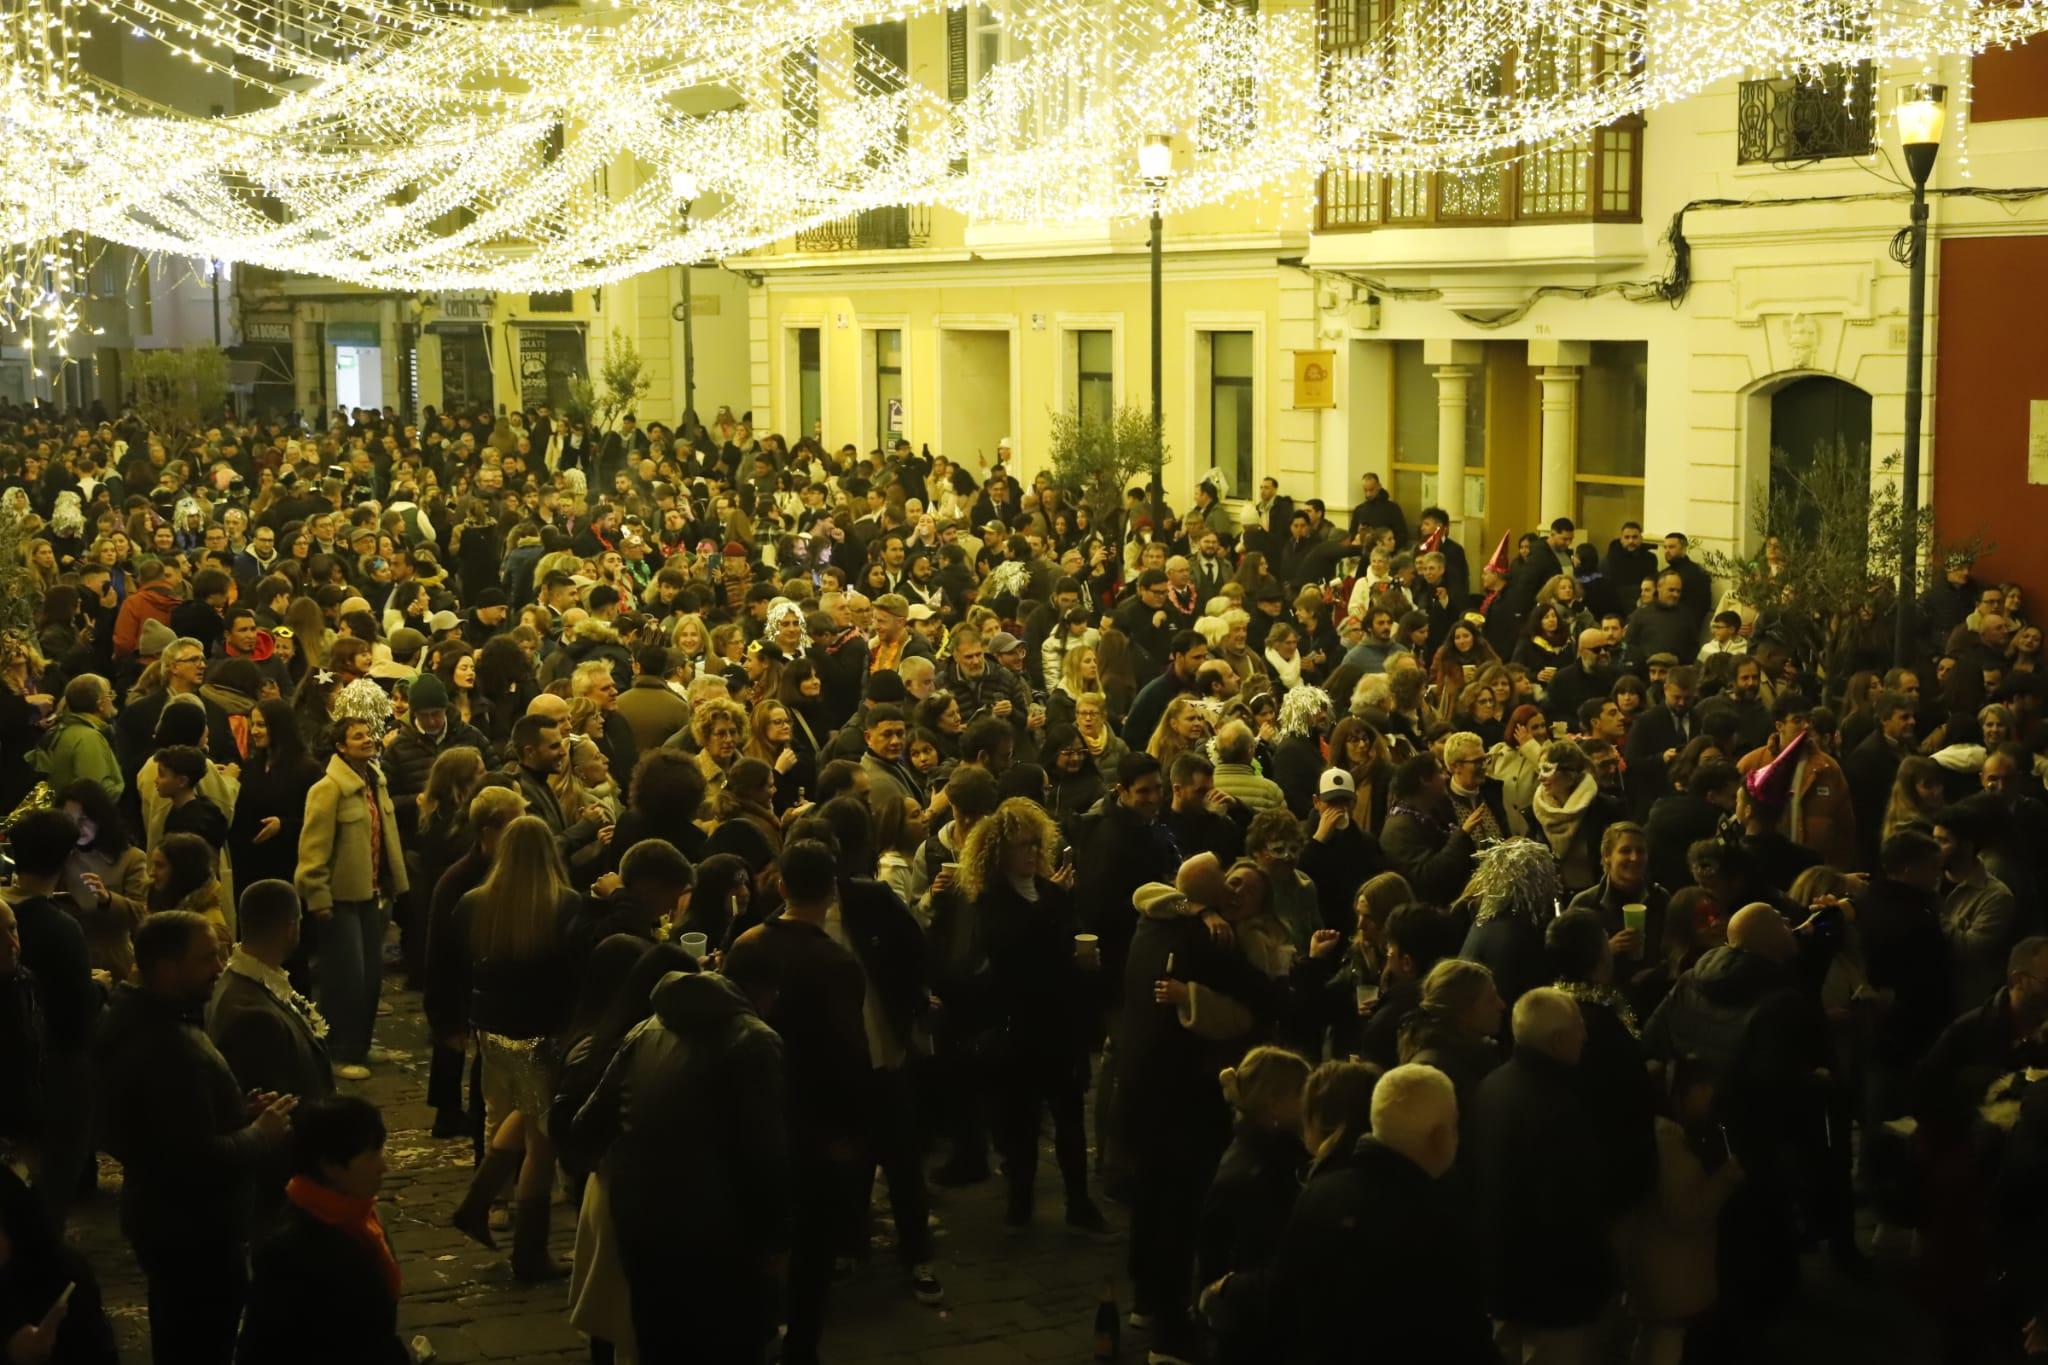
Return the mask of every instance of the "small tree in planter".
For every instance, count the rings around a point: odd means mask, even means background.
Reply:
[[[568,410],[572,416],[582,415],[597,431],[610,431],[622,416],[634,410],[653,384],[642,358],[625,334],[615,327],[610,334],[595,382],[587,378],[571,380]]]
[[[1752,491],[1752,521],[1759,544],[1776,537],[1789,571],[1773,577],[1762,550],[1744,558],[1709,549],[1701,558],[1705,568],[1728,583],[1731,596],[1760,612],[1760,622],[1797,652],[1817,661],[1829,677],[1839,676],[1858,647],[1880,637],[1888,650],[1905,519],[1897,482],[1900,460],[1896,452],[1879,461],[1879,478],[1873,481],[1867,449],[1839,441],[1819,443],[1811,461],[1799,466],[1780,448],[1771,452],[1776,497],[1767,485]],[[1937,542],[1931,507],[1918,508],[1916,541],[1923,551],[1918,590],[1929,587],[1927,568],[1955,552],[1973,558],[1991,549],[1980,534],[1961,542]]]
[[[135,411],[152,433],[168,443],[170,434],[204,425],[204,421],[221,412],[227,395],[227,357],[222,350],[211,348],[160,348],[136,351],[125,366]]]
[[[1164,465],[1168,453],[1163,438],[1148,412],[1133,407],[1119,407],[1109,416],[1084,416],[1074,411],[1052,413],[1048,462],[1055,481],[1077,491],[1100,525],[1105,525],[1121,513],[1125,489],[1150,480]]]

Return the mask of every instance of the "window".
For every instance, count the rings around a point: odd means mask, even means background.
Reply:
[[[1396,341],[1393,370],[1394,448],[1391,493],[1398,503],[1414,512],[1439,502],[1437,453],[1440,423],[1439,384],[1434,368],[1425,363],[1423,341]],[[1485,465],[1486,382],[1483,367],[1474,365],[1467,383],[1465,414],[1465,466],[1468,478],[1483,477]]]
[[[1642,519],[1646,460],[1647,342],[1594,342],[1580,379],[1577,452],[1575,466],[1576,520],[1590,543],[1618,534],[1621,521]]]
[[[905,430],[905,403],[902,362],[902,331],[897,329],[878,329],[872,332],[874,362],[873,385],[875,428],[875,448],[886,450]]]
[[[1107,420],[1113,416],[1115,403],[1114,380],[1114,335],[1111,330],[1076,330],[1069,334],[1072,366],[1069,385],[1070,405],[1084,421]]]
[[[821,330],[817,328],[801,328],[796,331],[799,424],[801,435],[810,435],[822,418],[822,387]]]
[[[1210,352],[1210,465],[1223,471],[1234,491],[1252,488],[1255,411],[1255,359],[1254,334],[1247,331],[1220,331],[1206,334]]]

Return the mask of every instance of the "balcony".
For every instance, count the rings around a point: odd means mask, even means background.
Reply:
[[[1875,126],[1875,70],[1869,62],[1850,68],[1830,66],[1815,79],[1783,78],[1745,80],[1738,88],[1738,161],[1742,164],[1801,162],[1867,155],[1873,149]]]
[[[931,218],[929,206],[892,206],[867,210],[798,232],[795,239],[798,250],[804,252],[860,252],[924,247],[930,242]]]
[[[1527,223],[1641,222],[1643,123],[1634,116],[1573,141],[1526,148],[1520,157],[1470,171],[1384,173],[1331,170],[1320,177],[1316,230],[1324,232],[1358,231],[1389,227],[1464,227]]]

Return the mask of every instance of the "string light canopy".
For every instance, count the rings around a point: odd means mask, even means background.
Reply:
[[[895,24],[945,13],[944,0],[622,0],[525,12],[440,0],[6,0],[6,61],[0,68],[0,249],[0,322],[39,316],[62,327],[80,238],[394,289],[554,290],[597,286],[677,263],[731,256],[866,209],[908,204],[1033,223],[1130,221],[1250,196],[1308,195],[1318,170],[1457,170],[1591,130],[1739,76],[1815,72],[1839,64],[1925,62],[2019,40],[2048,25],[2048,0],[1358,0],[1247,9],[1208,0],[975,0],[947,22],[970,33],[967,80],[928,84],[904,72]],[[230,96],[232,112],[202,116],[163,104],[166,59]],[[1179,150],[1171,177],[1147,176],[1162,148]]]

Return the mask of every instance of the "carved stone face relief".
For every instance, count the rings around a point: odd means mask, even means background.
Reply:
[[[1804,369],[1812,367],[1819,343],[1819,326],[1813,319],[1802,312],[1793,315],[1786,324],[1789,368]]]

